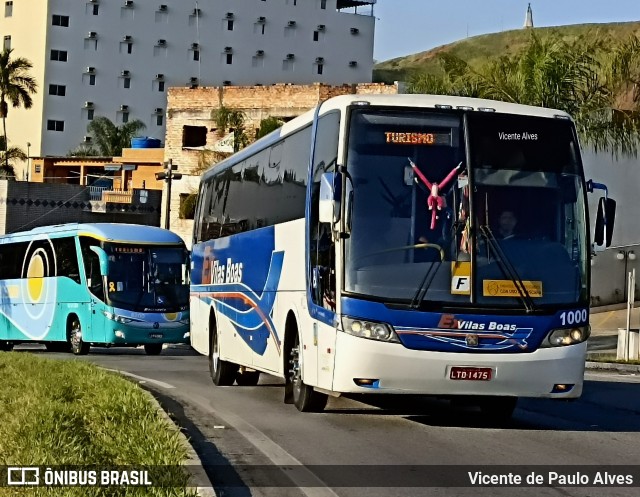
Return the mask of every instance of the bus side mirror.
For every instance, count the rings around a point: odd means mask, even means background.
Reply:
[[[90,246],[90,250],[97,254],[99,259],[100,272],[101,276],[106,276],[108,272],[108,257],[106,253],[102,248],[95,246]]]
[[[616,201],[610,198],[602,197],[599,202],[595,226],[594,242],[596,251],[600,251],[611,245],[613,233],[616,208]]]
[[[329,172],[322,175],[320,182],[319,207],[319,223],[330,223],[332,226],[340,220],[341,206],[341,202],[342,178],[340,173]]]

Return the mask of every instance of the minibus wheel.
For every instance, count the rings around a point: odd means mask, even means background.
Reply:
[[[77,316],[72,316],[68,322],[68,340],[71,346],[71,350],[74,355],[84,355],[88,354],[90,349],[90,345],[82,340],[82,331],[80,322]]]

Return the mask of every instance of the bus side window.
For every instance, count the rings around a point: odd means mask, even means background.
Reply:
[[[87,281],[87,285],[91,293],[104,302],[104,296],[103,279],[100,273],[100,265],[98,255],[90,249],[90,245],[97,243],[93,240],[84,238],[81,238],[81,249],[86,277]]]
[[[59,239],[54,239],[53,242],[57,265],[57,276],[68,277],[77,283],[81,283],[79,269],[77,252],[74,238],[61,238]]]

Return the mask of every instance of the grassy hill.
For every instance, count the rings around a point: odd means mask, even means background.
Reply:
[[[374,66],[373,81],[380,82],[407,81],[415,72],[437,74],[441,71],[438,60],[438,54],[449,53],[463,59],[473,66],[480,64],[490,58],[516,53],[524,46],[529,38],[531,31],[526,29],[508,31],[472,37],[449,44],[440,46],[427,51],[379,63]],[[567,41],[572,41],[582,36],[588,36],[591,40],[595,37],[613,42],[622,41],[633,35],[640,35],[640,22],[624,22],[626,23],[587,24],[542,28],[535,28],[536,34],[542,37],[555,33]]]

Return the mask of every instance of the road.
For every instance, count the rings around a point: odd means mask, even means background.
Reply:
[[[385,496],[567,496],[636,496],[640,485],[640,466],[601,469],[625,474],[635,470],[634,487],[583,488],[570,486],[527,488],[464,488],[447,486],[452,479],[467,487],[469,480],[468,471],[493,471],[502,474],[512,469],[567,474],[590,470],[586,466],[637,464],[640,460],[640,376],[587,372],[583,398],[573,402],[521,399],[511,422],[502,426],[493,426],[476,420],[474,413],[455,410],[445,401],[424,397],[372,397],[331,399],[326,412],[319,414],[300,414],[293,406],[283,404],[281,380],[264,375],[257,387],[214,387],[208,375],[207,360],[188,349],[176,347],[164,350],[160,357],[146,356],[141,349],[92,349],[90,355],[76,360],[90,361],[103,367],[129,373],[131,378],[151,390],[186,429],[205,465],[221,465],[210,470],[210,474],[225,466],[234,470],[224,472],[223,481],[240,476],[245,484],[223,489],[224,496],[273,495],[326,497]],[[288,473],[304,488],[256,488],[273,470],[255,471],[255,465],[275,465],[282,467],[305,465],[308,469]],[[26,346],[34,352],[61,359],[72,359],[71,355],[34,351],[39,346]],[[462,465],[451,470],[427,465]]]

